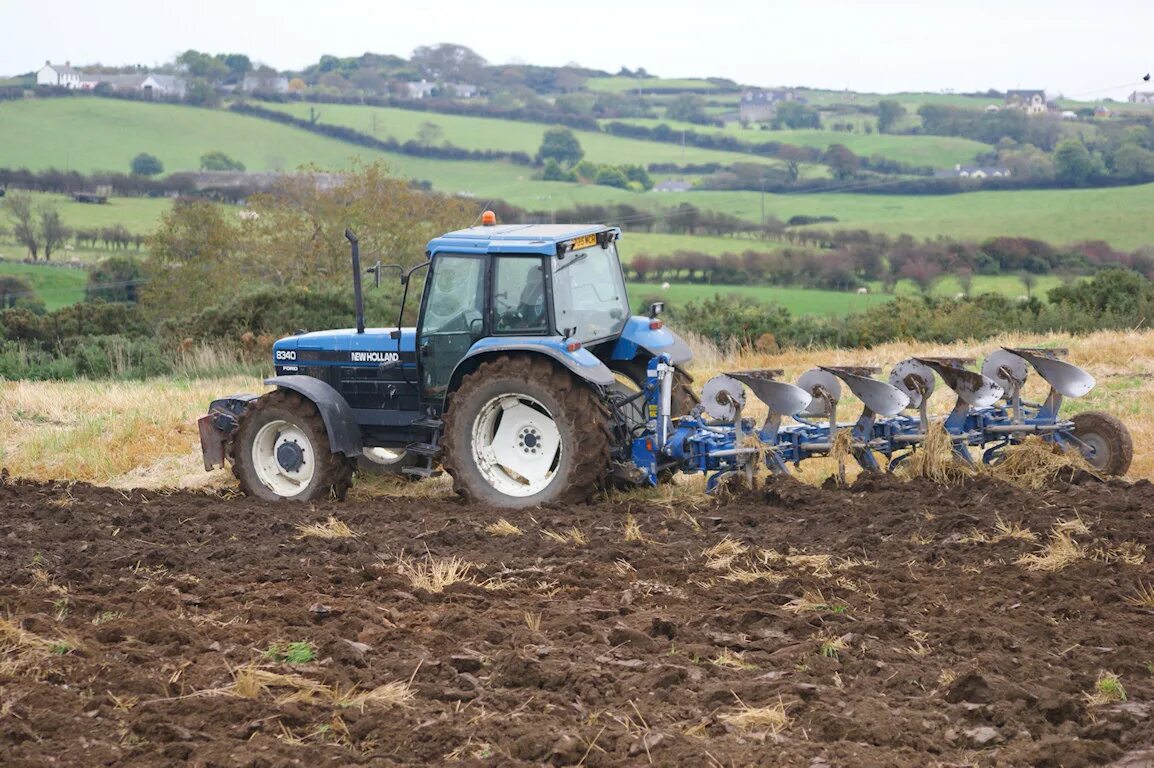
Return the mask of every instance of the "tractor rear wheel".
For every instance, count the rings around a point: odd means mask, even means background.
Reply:
[[[1128,471],[1133,457],[1133,447],[1131,437],[1127,428],[1119,419],[1108,413],[1095,411],[1077,414],[1072,419],[1074,427],[1074,436],[1088,447],[1089,451],[1083,450],[1083,456],[1095,470],[1109,476],[1122,476]]]
[[[609,417],[600,399],[591,388],[545,359],[526,356],[502,356],[485,362],[465,377],[456,392],[451,395],[444,418],[444,468],[453,478],[454,490],[471,501],[512,509],[556,502],[569,503],[585,501],[606,482],[609,462]]]
[[[331,452],[325,424],[314,404],[296,392],[277,390],[260,397],[242,417],[233,445],[233,471],[244,493],[265,500],[311,501],[332,496],[343,500],[351,484],[352,462],[343,455]]]

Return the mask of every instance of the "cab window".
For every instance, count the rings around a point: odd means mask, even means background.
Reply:
[[[500,334],[545,334],[548,329],[543,261],[540,257],[512,256],[498,256],[493,259],[493,296],[492,307],[494,332]]]

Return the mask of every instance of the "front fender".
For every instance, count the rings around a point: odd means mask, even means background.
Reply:
[[[307,398],[315,404],[325,424],[331,451],[353,457],[361,455],[363,447],[360,429],[353,411],[343,396],[330,385],[314,377],[302,375],[285,375],[266,379],[263,383],[296,392]]]
[[[663,354],[667,355],[674,365],[680,365],[692,359],[692,351],[686,342],[674,332],[664,327],[656,329],[650,328],[651,319],[643,316],[634,316],[628,320],[610,355],[610,360],[621,361],[630,361],[641,355],[648,358]]]
[[[566,342],[559,337],[491,337],[477,341],[455,368],[450,381],[450,389],[455,389],[465,372],[472,369],[478,356],[496,353],[525,352],[545,355],[563,366],[581,379],[597,386],[610,386],[615,380],[613,373],[600,359],[583,347],[572,352],[567,349]]]

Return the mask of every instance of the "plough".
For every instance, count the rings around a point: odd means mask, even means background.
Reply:
[[[932,429],[939,425],[951,442],[958,461],[973,465],[975,448],[983,464],[998,464],[1009,448],[1034,435],[1062,450],[1080,453],[1095,470],[1108,475],[1124,475],[1132,459],[1132,443],[1126,426],[1110,414],[1089,411],[1064,420],[1059,414],[1064,399],[1084,396],[1096,386],[1092,375],[1064,360],[1066,349],[1006,348],[990,353],[978,371],[968,369],[975,360],[955,357],[913,357],[896,364],[886,382],[875,378],[878,368],[821,366],[805,372],[795,384],[782,381],[782,370],[748,370],[719,374],[705,385],[700,404],[680,419],[671,415],[670,394],[673,366],[659,355],[650,361],[645,388],[633,397],[643,397],[650,418],[633,439],[632,464],[645,470],[648,483],[656,485],[660,474],[670,469],[706,473],[709,492],[729,478],[744,477],[750,483],[759,464],[774,473],[786,473],[807,459],[832,455],[839,447],[867,471],[893,470],[925,445]],[[944,418],[930,416],[929,403],[938,378],[957,396],[954,406]],[[1025,401],[1022,390],[1031,368],[1051,387],[1042,403]],[[748,388],[769,410],[760,427],[744,415]],[[839,421],[839,409],[846,388],[862,405],[855,421]]]

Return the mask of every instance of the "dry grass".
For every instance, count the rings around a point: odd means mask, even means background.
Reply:
[[[572,527],[566,531],[561,532],[545,529],[541,531],[542,535],[546,538],[560,544],[582,547],[588,545],[588,540],[584,533],[576,527]]]
[[[736,712],[724,713],[719,716],[722,721],[744,732],[768,732],[776,736],[789,725],[789,720],[784,703],[780,701],[776,704],[753,708],[746,705],[738,698],[741,709]]]
[[[499,537],[518,536],[523,535],[523,530],[503,517],[496,522],[485,527],[485,531],[491,535]]]
[[[733,651],[725,647],[716,657],[709,662],[716,666],[740,669],[757,669],[756,665],[746,661],[742,653]]]
[[[473,564],[456,557],[441,559],[428,555],[422,560],[416,560],[400,555],[396,566],[397,572],[409,580],[413,588],[424,590],[431,593],[440,593],[454,583],[476,583],[467,574],[474,568]]]
[[[1017,559],[1014,563],[1024,566],[1027,570],[1036,571],[1052,572],[1062,570],[1073,563],[1086,557],[1086,549],[1074,539],[1070,533],[1055,527],[1048,541],[1038,552],[1025,555]]]
[[[988,472],[998,478],[1017,485],[1034,489],[1043,488],[1062,474],[1080,470],[1096,474],[1090,466],[1080,454],[1073,452],[1067,452],[1037,436],[1030,436],[1021,443],[1006,450],[1003,461],[988,468]]]
[[[48,639],[23,629],[17,621],[11,618],[0,618],[0,676],[16,673],[25,670],[54,655],[61,655],[79,647],[78,642],[70,638]]]
[[[1126,602],[1133,606],[1150,610],[1154,610],[1154,586],[1147,585],[1143,583],[1139,582],[1135,589],[1134,594],[1126,598]]]
[[[359,534],[353,531],[348,525],[331,515],[324,523],[302,524],[297,525],[298,539],[302,538],[313,537],[324,539],[335,539],[358,538]]]
[[[643,542],[647,540],[641,530],[640,525],[630,513],[626,518],[623,524],[623,537],[626,542]]]
[[[908,479],[915,478],[925,478],[944,485],[957,485],[976,474],[975,466],[965,463],[955,452],[952,437],[946,431],[942,422],[934,420],[928,427],[926,438],[896,470],[895,474]]]
[[[218,693],[251,699],[267,694],[273,695],[278,705],[297,703],[324,704],[348,708],[405,706],[415,697],[410,682],[391,682],[366,691],[355,688],[344,690],[315,681],[298,674],[281,674],[250,665],[234,670],[234,682],[229,687],[205,693]]]

